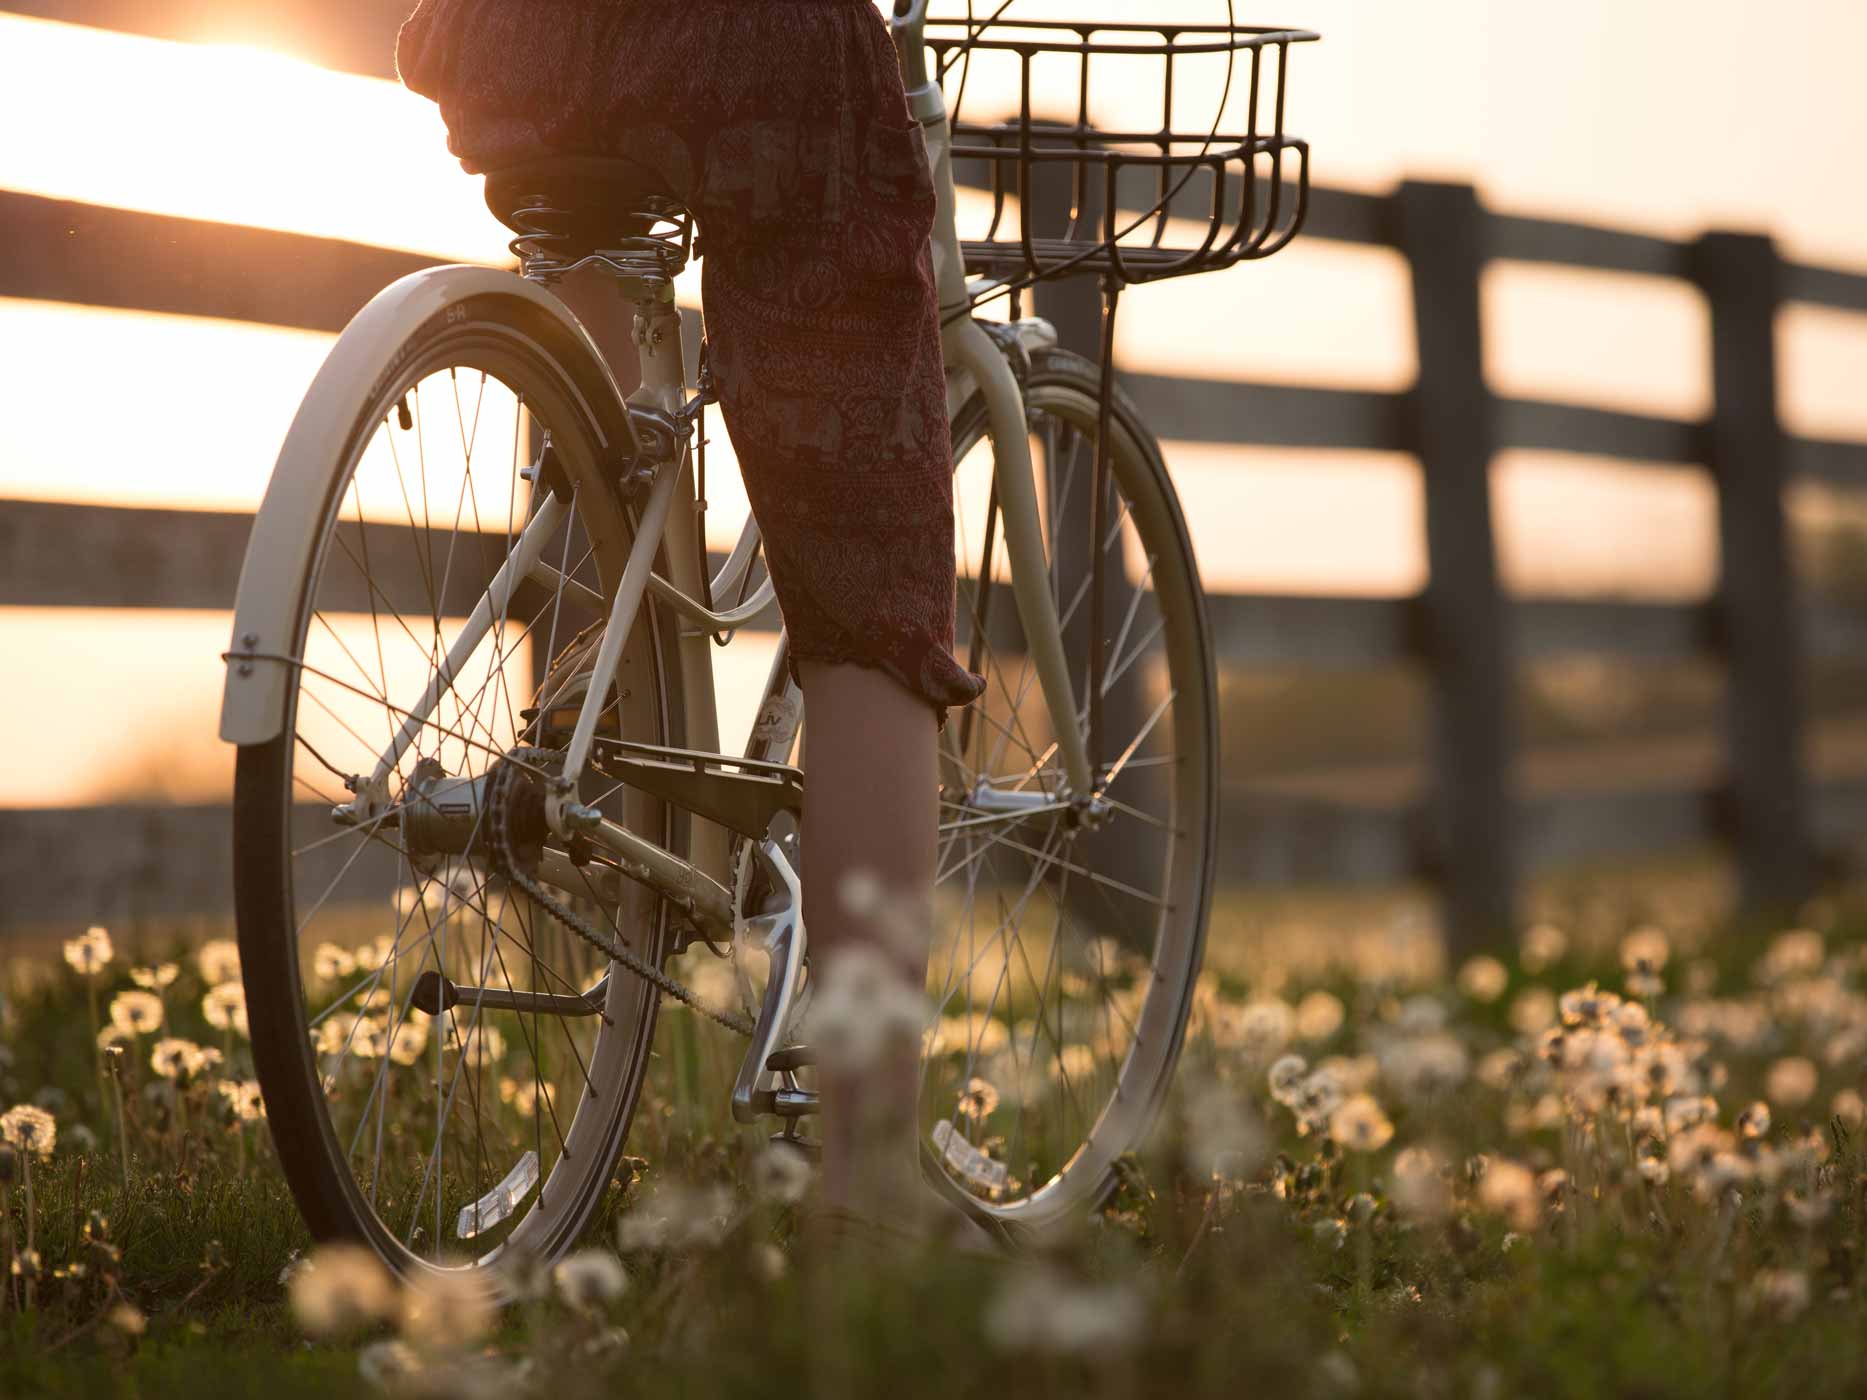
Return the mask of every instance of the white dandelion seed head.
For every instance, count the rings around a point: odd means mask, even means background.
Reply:
[[[493,1327],[498,1309],[487,1279],[480,1272],[443,1262],[439,1269],[420,1273],[403,1291],[398,1323],[403,1338],[421,1350],[436,1351],[469,1346],[479,1341]]]
[[[1021,1266],[1010,1272],[987,1308],[984,1321],[987,1338],[1000,1349],[1060,1356],[1090,1356],[1119,1354],[1140,1344],[1147,1321],[1147,1305],[1139,1290],[1129,1283],[1085,1284],[1076,1281],[1051,1264],[1035,1263]]]
[[[300,1327],[311,1337],[322,1339],[344,1336],[396,1315],[398,1300],[396,1285],[374,1252],[358,1244],[323,1245],[291,1267],[286,1283],[289,1303]]]
[[[197,966],[204,981],[211,986],[239,979],[241,972],[240,956],[237,943],[229,939],[215,939],[203,944],[196,954]]]
[[[798,1203],[808,1191],[815,1175],[814,1168],[801,1151],[778,1144],[771,1144],[753,1160],[753,1185],[760,1195],[781,1205],[789,1206]]]
[[[108,1015],[112,1027],[125,1036],[138,1036],[151,1033],[160,1028],[164,1019],[164,1007],[160,998],[152,992],[144,990],[128,990],[117,994],[109,1004]]]
[[[826,1063],[857,1070],[874,1063],[892,1047],[921,1040],[929,1019],[926,1000],[920,988],[910,984],[883,950],[868,944],[857,944],[835,950],[826,960],[821,982],[808,1008],[808,1040],[819,1048]]]
[[[91,977],[99,975],[114,959],[114,948],[109,934],[105,927],[94,925],[77,937],[63,942],[64,961],[82,976]]]
[[[31,1104],[20,1104],[0,1115],[0,1140],[24,1153],[48,1158],[56,1147],[57,1125],[53,1115],[41,1107]]]
[[[581,1312],[590,1312],[615,1301],[625,1292],[628,1280],[623,1264],[614,1254],[602,1249],[585,1249],[572,1254],[558,1263],[553,1271],[553,1280],[560,1298],[569,1306]]]

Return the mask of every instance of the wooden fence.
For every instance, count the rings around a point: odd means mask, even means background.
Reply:
[[[1411,391],[1387,393],[1124,374],[1123,383],[1164,437],[1220,444],[1409,451],[1424,468],[1429,584],[1417,598],[1361,599],[1226,595],[1211,599],[1216,641],[1227,665],[1420,666],[1433,696],[1432,784],[1423,805],[1344,804],[1236,790],[1227,796],[1228,876],[1246,881],[1433,879],[1443,891],[1454,948],[1478,947],[1511,925],[1524,870],[1593,854],[1664,849],[1714,836],[1730,844],[1752,905],[1784,905],[1810,892],[1828,856],[1867,830],[1867,784],[1814,782],[1805,766],[1805,667],[1810,658],[1867,657],[1867,626],[1853,616],[1799,606],[1788,554],[1783,491],[1799,476],[1867,486],[1867,443],[1790,438],[1776,412],[1775,311],[1792,300],[1867,313],[1867,276],[1785,262],[1764,237],[1718,232],[1684,244],[1635,233],[1487,211],[1468,186],[1409,182],[1387,197],[1317,189],[1305,237],[1397,249],[1413,272],[1420,374]],[[386,282],[431,261],[381,248],[0,192],[0,296],[212,317],[335,332]],[[1489,491],[1490,462],[1504,448],[1546,449],[1706,469],[1717,489],[1722,580],[1706,604],[1507,598],[1499,585]],[[1705,423],[1491,394],[1484,381],[1479,292],[1481,269],[1493,258],[1684,279],[1711,306],[1714,412]],[[1527,661],[1580,653],[1721,660],[1729,682],[1722,784],[1515,799],[1517,669]],[[0,926],[221,910],[229,892],[227,812],[222,807],[129,807],[0,811]],[[0,501],[0,606],[229,608],[250,517],[233,514]],[[1072,345],[1093,345],[1093,309],[1080,294],[1057,289],[1038,300]],[[11,5],[25,12],[69,13],[71,5]],[[118,8],[147,17],[161,11],[125,0]]]

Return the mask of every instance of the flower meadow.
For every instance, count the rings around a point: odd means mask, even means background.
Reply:
[[[1151,1142],[1124,1162],[1113,1198],[1072,1234],[1008,1256],[829,1239],[813,1230],[816,1170],[725,1113],[737,1042],[680,1007],[665,1006],[648,1087],[616,1178],[578,1250],[558,1262],[516,1260],[503,1300],[451,1274],[397,1281],[364,1249],[310,1242],[279,1176],[252,1067],[236,946],[217,938],[151,956],[130,936],[95,927],[8,968],[0,1022],[0,1394],[611,1395],[923,1394],[1404,1396],[1860,1394],[1867,1382],[1867,910],[1827,901],[1776,927],[1737,926],[1695,911],[1592,902],[1545,915],[1494,950],[1450,965],[1366,955],[1403,935],[1364,910],[1353,930],[1310,930],[1302,960],[1268,957],[1243,920],[1217,921],[1173,1095]],[[980,1077],[967,1084],[961,1114],[989,1121],[1005,1088]],[[368,946],[320,950],[330,960],[369,958]]]

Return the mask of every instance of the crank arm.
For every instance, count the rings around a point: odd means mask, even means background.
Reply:
[[[580,995],[524,992],[484,987],[460,986],[431,968],[418,977],[411,993],[412,1005],[430,1015],[438,1016],[460,1005],[476,1006],[482,1010],[540,1013],[558,1016],[602,1016],[607,992],[608,974],[590,992]]]
[[[778,1086],[779,1075],[768,1068],[772,1056],[784,1046],[800,984],[806,942],[801,916],[801,887],[797,876],[776,842],[767,841],[754,846],[753,853],[788,894],[788,906],[761,918],[771,921],[771,931],[764,941],[770,960],[770,972],[761,1009],[732,1093],[731,1105],[734,1119],[744,1124],[767,1112],[792,1117],[815,1111],[815,1096]]]

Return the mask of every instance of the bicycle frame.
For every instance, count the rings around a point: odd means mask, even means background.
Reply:
[[[625,645],[649,594],[677,615],[688,749],[724,767],[737,761],[720,754],[710,637],[744,626],[771,602],[770,579],[742,605],[720,611],[698,601],[708,563],[695,528],[699,505],[689,465],[691,430],[651,469],[631,551],[608,606],[606,626],[560,774],[546,797],[546,818],[560,841],[580,836],[609,851],[629,877],[657,890],[709,936],[732,936],[741,911],[730,889],[734,833],[695,816],[687,856],[671,852],[574,800]],[[991,821],[1013,821],[1095,796],[1049,579],[1022,394],[1005,352],[969,314],[969,292],[957,230],[950,130],[942,91],[928,75],[924,43],[927,0],[901,4],[892,25],[911,111],[923,128],[938,201],[931,246],[939,285],[950,415],[978,394],[986,404],[995,452],[995,481],[1016,606],[1050,717],[1066,787],[1062,791],[970,794]],[[575,587],[542,560],[542,545],[570,508],[555,495],[539,492],[535,509],[438,670],[359,789],[348,818],[361,825],[380,818],[390,802],[386,787],[400,759],[526,577],[550,587]],[[752,841],[753,853],[792,901],[787,917],[768,917],[759,937],[773,958],[764,1006],[732,1101],[736,1118],[787,1110],[764,1065],[786,1036],[806,948],[795,871],[776,841]],[[632,298],[642,377],[626,406],[647,421],[691,429],[698,403],[685,381],[681,318],[667,285],[652,294],[624,275],[615,292]],[[256,677],[255,665],[288,660],[264,649],[284,629],[281,620],[253,601],[244,572],[221,733],[238,744],[264,742],[280,731],[286,666]],[[802,711],[781,644],[745,757],[754,764],[788,761]],[[761,540],[755,520],[748,520],[709,596],[731,596],[740,588]],[[263,509],[246,567],[260,586],[305,561],[295,557],[271,562]],[[1055,331],[1034,318],[1018,325],[1028,349],[1055,345]],[[443,270],[476,287],[504,274],[462,268]],[[305,413],[315,422],[319,405],[308,397]],[[654,571],[658,552],[666,558],[667,576]],[[559,303],[552,310],[576,325]]]

